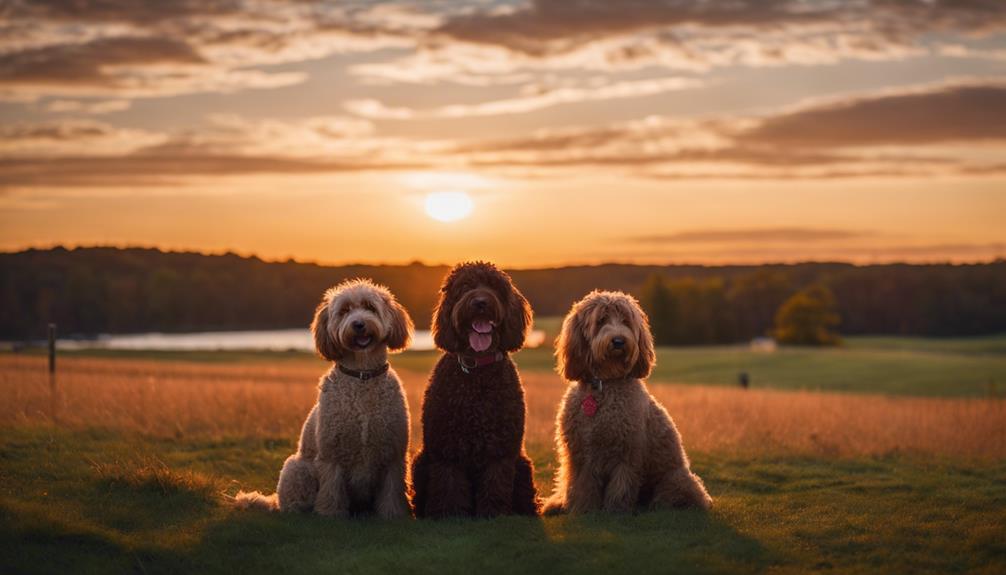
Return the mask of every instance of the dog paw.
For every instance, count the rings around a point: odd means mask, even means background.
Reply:
[[[566,514],[568,511],[562,501],[549,500],[545,503],[542,509],[542,515],[549,516],[554,516]]]

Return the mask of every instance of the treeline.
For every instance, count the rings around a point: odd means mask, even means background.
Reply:
[[[266,262],[254,257],[167,252],[135,248],[58,248],[0,254],[0,338],[10,340],[42,338],[46,322],[58,322],[61,334],[80,334],[239,329],[271,329],[306,326],[323,290],[346,278],[367,277],[389,286],[410,311],[420,328],[426,327],[446,267],[417,264],[388,266],[357,265],[331,266],[292,262]],[[513,277],[540,316],[563,315],[574,301],[592,289],[620,289],[637,295],[653,318],[661,342],[686,344],[733,342],[768,333],[779,305],[795,293],[815,283],[829,287],[837,302],[842,334],[891,334],[933,336],[971,335],[1006,332],[1006,261],[984,264],[962,265],[892,265],[860,266],[838,263],[750,266],[655,266],[609,265],[511,271]],[[657,288],[668,295],[658,305],[652,295]]]

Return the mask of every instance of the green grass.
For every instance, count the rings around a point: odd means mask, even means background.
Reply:
[[[745,346],[662,347],[658,349],[658,362],[650,381],[694,384],[736,386],[740,372],[748,372],[753,387],[903,395],[984,397],[989,395],[1006,396],[1006,336],[976,338],[936,339],[880,337],[851,337],[839,348],[781,348],[773,353],[752,352]],[[301,361],[322,363],[311,354],[294,352],[180,352],[87,350],[62,353],[67,356],[83,356],[214,362]],[[551,372],[554,367],[551,344],[522,351],[515,356],[520,368],[527,371]],[[397,354],[392,361],[397,368],[428,372],[440,353],[433,350]],[[555,318],[543,318],[542,329],[557,329]]]
[[[745,459],[693,453],[694,465],[718,502],[712,514],[684,511],[621,516],[594,515],[570,518],[382,522],[374,519],[343,520],[231,510],[216,492],[244,487],[272,490],[281,461],[293,448],[292,442],[247,439],[190,441],[144,439],[98,430],[74,433],[48,428],[5,428],[0,440],[0,573],[98,573],[416,572],[549,573],[672,572],[680,573],[763,572],[1002,573],[1006,568],[1006,462],[980,464],[900,458],[831,461],[800,458]],[[549,451],[532,447],[543,486],[550,471]]]

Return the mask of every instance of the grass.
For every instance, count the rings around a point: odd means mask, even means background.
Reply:
[[[848,338],[842,347],[827,349],[784,347],[773,353],[753,352],[745,346],[664,347],[658,349],[658,363],[650,379],[654,383],[675,383],[726,386],[736,386],[740,372],[747,372],[755,388],[952,397],[1006,396],[1006,336],[976,338],[942,339],[876,337]],[[61,353],[61,357],[119,358],[227,364],[238,362],[249,364],[324,365],[310,354],[295,352],[249,352],[245,351],[191,352],[89,350]],[[551,345],[524,350],[515,356],[523,372],[552,372],[554,366]],[[433,350],[401,353],[392,359],[396,368],[427,374],[440,353]],[[558,326],[557,318],[543,318],[538,327],[546,331],[548,343]]]
[[[568,518],[382,522],[370,519],[346,521],[231,510],[222,495],[207,495],[208,486],[272,488],[280,461],[292,450],[294,442],[256,438],[190,440],[158,439],[92,429],[74,433],[50,427],[6,428],[0,443],[3,486],[0,496],[0,571],[12,573],[170,572],[328,572],[509,573],[514,571],[563,573],[600,572],[760,573],[771,572],[997,573],[1006,568],[1006,544],[1001,534],[1006,518],[1006,463],[980,464],[903,457],[830,459],[784,456],[766,458],[695,453],[694,466],[718,501],[711,515],[688,511]],[[548,451],[532,445],[542,485],[548,468]],[[156,483],[170,488],[151,488],[150,457],[156,458]],[[104,462],[113,460],[111,480]]]
[[[202,355],[96,357],[91,354],[63,355],[53,389],[41,355],[0,355],[0,535],[0,573],[348,572],[549,572],[808,573],[1006,573],[1006,400],[978,397],[924,397],[759,388],[770,376],[811,389],[820,381],[838,382],[850,372],[876,373],[883,357],[892,375],[915,383],[904,393],[962,396],[960,383],[987,362],[1000,359],[992,342],[913,343],[900,341],[851,342],[840,350],[789,350],[761,357],[737,348],[661,349],[661,370],[677,370],[679,383],[690,373],[702,382],[731,374],[731,356],[768,359],[754,374],[755,388],[745,391],[731,385],[655,384],[650,388],[674,417],[698,472],[717,501],[712,514],[689,511],[533,519],[422,521],[334,520],[233,510],[225,498],[242,488],[272,492],[281,463],[295,448],[299,428],[317,394],[315,384],[325,364],[306,355],[239,355],[206,359]],[[547,351],[531,350],[519,354],[528,403],[527,438],[540,490],[547,495],[555,465],[551,446],[554,412],[566,384],[547,370]],[[432,352],[397,355],[393,362],[405,382],[413,423],[413,449],[422,438],[418,427],[421,394]],[[812,385],[797,376],[825,369]]]

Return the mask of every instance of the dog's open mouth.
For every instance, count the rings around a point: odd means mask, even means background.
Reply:
[[[480,353],[487,350],[492,344],[493,331],[495,324],[489,320],[480,318],[472,321],[471,326],[471,330],[469,333],[469,343],[471,347],[475,352]]]
[[[364,349],[368,347],[373,341],[373,337],[368,335],[364,336],[356,336],[353,341],[354,346],[358,349]]]

